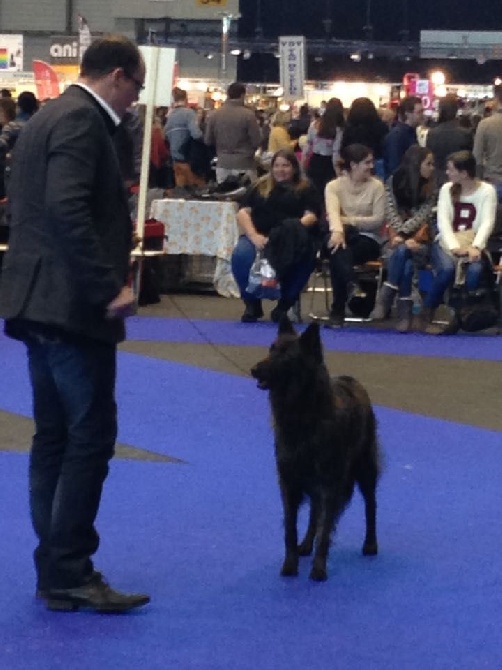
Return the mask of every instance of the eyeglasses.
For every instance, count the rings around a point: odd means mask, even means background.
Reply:
[[[143,90],[144,90],[145,86],[143,82],[130,75],[126,73],[125,72],[125,76],[128,80],[132,81],[135,86],[137,94],[138,94]]]

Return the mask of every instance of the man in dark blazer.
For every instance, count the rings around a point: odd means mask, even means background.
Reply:
[[[457,98],[454,94],[448,94],[439,101],[439,113],[437,126],[430,129],[427,134],[426,141],[426,147],[431,150],[434,155],[435,163],[435,175],[437,187],[440,188],[447,180],[446,169],[448,156],[455,152],[463,150],[472,151],[474,138],[472,131],[466,128],[461,127],[457,118],[459,107],[459,102]]]
[[[115,396],[116,346],[125,337],[124,318],[133,312],[134,296],[127,285],[132,232],[125,191],[111,137],[127,108],[137,99],[145,78],[145,65],[137,47],[124,36],[111,36],[95,40],[84,54],[79,81],[57,99],[48,103],[23,127],[14,152],[9,195],[12,216],[9,243],[0,280],[0,315],[6,319],[6,333],[26,343],[33,396],[35,427],[29,466],[30,508],[33,526],[39,542],[34,554],[37,577],[37,597],[44,599],[49,609],[72,610],[84,607],[97,611],[120,612],[149,603],[147,595],[122,593],[112,589],[94,568],[92,558],[100,542],[94,524],[117,433]]]

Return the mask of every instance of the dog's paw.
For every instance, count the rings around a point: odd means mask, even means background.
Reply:
[[[309,578],[314,581],[321,582],[325,581],[329,578],[328,577],[326,569],[321,567],[313,566],[310,573]]]
[[[365,556],[374,556],[378,554],[378,546],[376,542],[365,542],[362,549],[362,554]]]
[[[312,554],[313,548],[313,543],[305,540],[298,546],[298,552],[299,556],[309,556]]]
[[[298,560],[294,559],[285,559],[281,569],[280,575],[288,577],[294,577],[298,576]]]

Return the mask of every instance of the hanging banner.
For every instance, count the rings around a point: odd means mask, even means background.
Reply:
[[[78,14],[79,49],[79,59],[81,63],[83,54],[90,45],[92,41],[92,37],[90,31],[87,21],[83,15]]]
[[[11,34],[0,34],[0,71],[23,71],[23,35]]]
[[[304,99],[305,63],[305,59],[306,49],[304,36],[280,36],[279,41],[280,69],[280,83],[284,90],[283,97],[287,100]]]
[[[33,60],[32,64],[37,94],[37,98],[40,100],[44,100],[56,98],[60,95],[59,79],[56,73],[48,63],[38,60]]]
[[[139,103],[145,105],[151,91],[153,91],[153,102],[155,106],[170,106],[172,101],[171,96],[175,80],[177,78],[176,49],[167,47],[147,46],[140,46],[139,48],[145,61],[146,67],[146,71],[145,88],[140,92]],[[158,52],[156,59],[157,65],[156,69],[149,65],[153,57],[154,49]],[[152,74],[155,69],[156,75]]]

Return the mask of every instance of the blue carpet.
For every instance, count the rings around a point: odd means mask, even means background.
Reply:
[[[308,582],[308,558],[302,562],[300,578],[288,581],[278,577],[282,554],[281,511],[275,476],[266,393],[258,392],[252,380],[122,353],[118,386],[122,441],[183,458],[187,465],[115,461],[105,491],[98,526],[103,538],[96,562],[119,588],[135,587],[153,593],[151,607],[125,617],[49,613],[33,599],[33,577],[30,556],[33,545],[26,500],[26,455],[0,454],[0,505],[3,512],[0,558],[4,576],[0,584],[0,667],[12,670],[99,669],[103,668],[201,670],[282,670],[342,668],[396,670],[497,668],[502,665],[497,623],[502,606],[501,575],[498,558],[502,549],[502,537],[498,515],[502,469],[500,433],[385,409],[377,408],[386,463],[379,494],[379,557],[367,560],[359,554],[363,538],[363,512],[359,495],[343,517],[330,560],[330,579],[325,585]],[[24,414],[29,412],[25,371],[19,365],[22,348],[14,343],[1,353],[0,407]]]
[[[322,329],[322,336],[325,347],[329,350],[406,355],[413,355],[502,361],[502,339],[494,334],[458,334],[453,337],[438,337],[414,333],[403,335],[390,331],[358,326],[349,326],[341,330]],[[209,341],[215,344],[246,346],[256,345],[268,347],[278,327],[269,322],[250,324],[228,321],[172,319],[149,317],[136,317],[128,321],[128,339],[135,340],[177,342],[190,342],[203,345]]]

